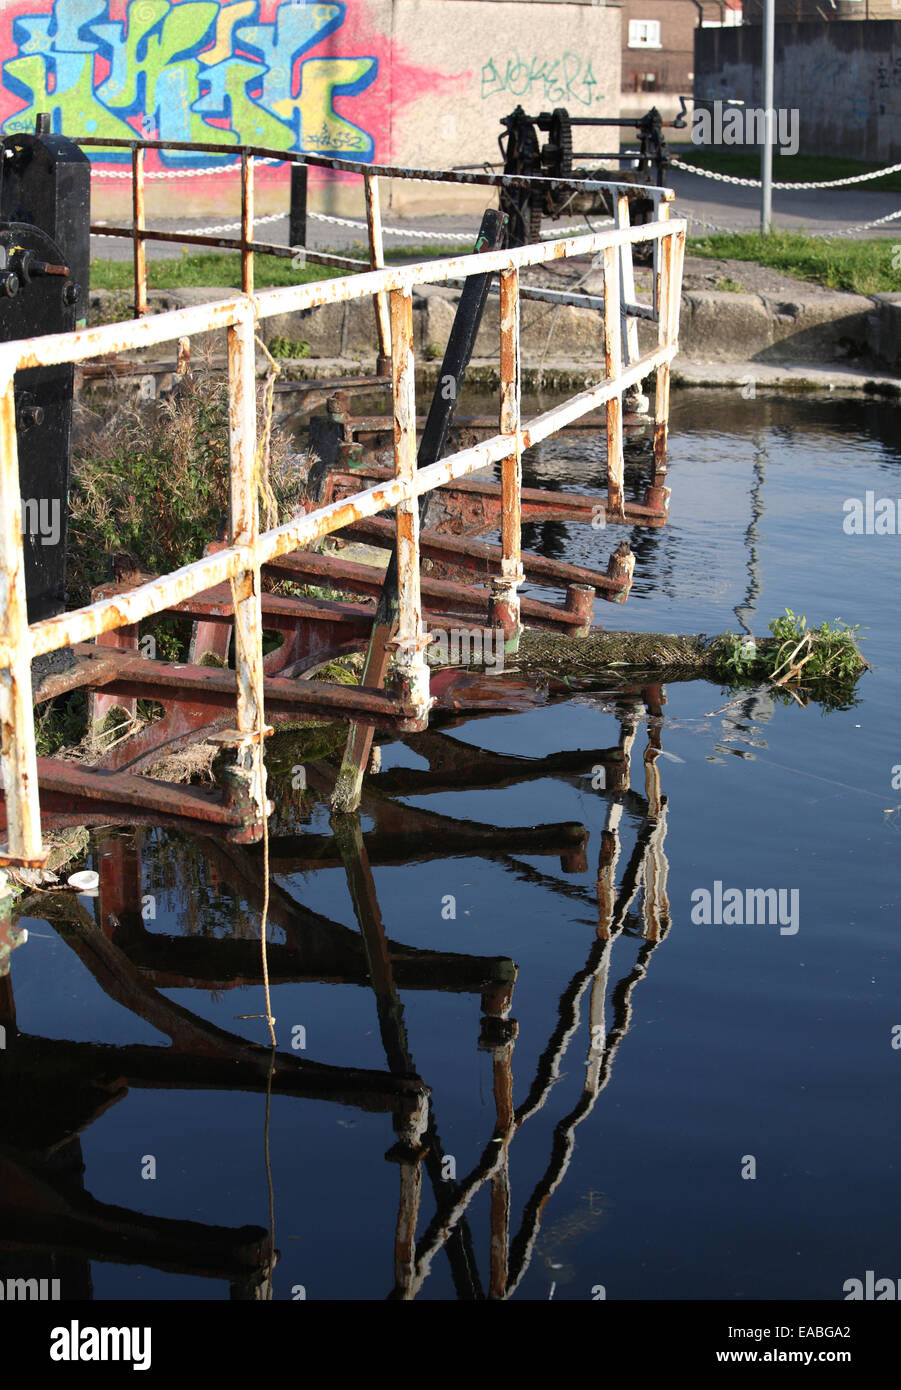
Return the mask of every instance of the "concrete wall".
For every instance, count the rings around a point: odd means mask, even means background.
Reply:
[[[0,129],[33,130],[36,111],[51,111],[54,128],[68,134],[208,141],[247,142],[376,162],[444,168],[496,159],[499,118],[520,103],[537,111],[564,105],[577,114],[617,115],[620,80],[620,9],[587,3],[496,3],[492,0],[348,0],[344,3],[307,3],[297,0],[4,0],[0,4]],[[230,213],[237,205],[234,173],[149,181],[151,215]],[[485,192],[443,192],[395,184],[388,206],[394,212],[486,205]],[[318,175],[310,206],[341,212],[360,212],[359,180]],[[287,203],[287,171],[259,170],[257,212],[278,211]],[[94,217],[121,216],[126,207],[126,180],[95,179]],[[214,163],[210,155],[148,155],[147,171],[177,173]],[[128,155],[105,152],[99,167],[114,173],[125,165]]]
[[[879,21],[851,23],[827,22],[776,25],[775,105],[799,111],[800,154],[833,155],[889,162],[901,160],[901,22]],[[735,29],[700,29],[695,35],[695,94],[703,97],[740,99],[753,106],[761,105],[761,54],[760,29],[752,26]]]

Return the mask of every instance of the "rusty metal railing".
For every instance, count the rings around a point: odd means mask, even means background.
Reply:
[[[685,221],[664,217],[636,228],[625,226],[525,247],[437,260],[259,292],[119,323],[0,344],[0,724],[2,731],[1,759],[9,839],[0,861],[39,866],[43,858],[30,666],[33,657],[90,640],[119,627],[135,623],[227,580],[233,585],[237,735],[244,750],[257,744],[264,730],[260,567],[358,520],[395,508],[399,565],[399,620],[395,643],[399,694],[421,715],[429,708],[429,679],[420,598],[418,497],[494,463],[501,463],[503,500],[501,596],[513,618],[518,619],[518,588],[523,579],[520,543],[521,452],[602,404],[606,406],[608,453],[608,520],[623,516],[622,398],[624,391],[657,370],[655,466],[665,466],[669,368],[676,351]],[[29,625],[27,620],[14,392],[14,373],[30,367],[77,362],[222,329],[228,333],[230,504],[228,541],[224,549],[116,596]],[[387,298],[390,314],[391,377],[394,408],[394,477],[260,534],[256,493],[255,326],[259,319],[327,304],[382,295]],[[412,299],[414,285],[441,283],[481,272],[499,273],[501,293],[501,404],[498,434],[417,471]],[[606,379],[525,423],[520,412],[519,274],[523,268],[579,254],[603,259]],[[625,366],[619,329],[622,252],[639,240],[659,247],[655,308],[658,328],[656,347]],[[261,758],[255,760],[250,796],[258,820],[266,816],[265,777]],[[662,189],[662,214],[671,195]]]
[[[132,240],[135,317],[140,317],[148,311],[145,244],[150,241],[235,250],[241,253],[242,292],[250,294],[254,292],[254,255],[287,258],[302,250],[309,263],[351,271],[381,268],[385,265],[379,187],[379,179],[447,183],[457,185],[520,188],[553,192],[602,191],[611,196],[617,227],[629,226],[628,200],[639,196],[654,202],[655,218],[666,215],[673,194],[667,189],[618,181],[560,179],[380,165],[248,145],[198,144],[177,141],[106,139],[99,137],[78,137],[77,144],[87,148],[113,148],[131,151],[132,226],[128,227],[92,224],[92,234]],[[363,177],[368,249],[368,260],[254,240],[255,160],[286,163],[296,168],[318,168]],[[240,160],[240,238],[225,237],[202,232],[166,232],[146,227],[144,156],[147,150],[202,153]],[[627,328],[627,320],[654,317],[654,307],[636,305],[630,258],[623,258],[621,281],[624,345],[637,355],[636,325]],[[523,289],[523,297],[595,307],[592,297],[551,290]],[[390,349],[387,305],[382,295],[375,297],[380,359],[386,363]]]

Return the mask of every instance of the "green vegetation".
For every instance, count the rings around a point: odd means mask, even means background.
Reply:
[[[728,277],[721,277],[717,280],[715,288],[720,291],[735,292],[742,292],[743,286],[732,278]]]
[[[68,592],[71,603],[90,602],[90,588],[108,579],[108,556],[127,551],[135,568],[161,574],[201,557],[205,541],[218,534],[220,519],[228,509],[228,393],[225,379],[196,373],[181,380],[177,396],[138,403],[94,424],[73,451]]]
[[[238,252],[201,252],[193,255],[186,250],[178,257],[148,258],[147,265],[148,288],[160,290],[194,287],[241,288],[241,261]],[[349,272],[308,262],[296,269],[291,258],[260,254],[254,257],[254,280],[257,288],[279,287],[333,278]],[[133,285],[133,265],[131,259],[112,260],[98,258],[91,261],[91,289],[131,292]],[[468,248],[458,245],[431,243],[425,246],[393,247],[385,251],[386,263],[409,263],[461,254]],[[368,259],[368,250],[358,242],[351,248],[338,253],[354,258]]]
[[[828,709],[852,707],[856,702],[854,691],[856,680],[868,666],[858,647],[858,626],[852,627],[837,619],[832,625],[826,620],[818,628],[808,627],[806,618],[786,609],[784,615],[772,621],[768,627],[774,640],[758,647],[753,638],[725,634],[718,653],[717,668],[722,678],[731,678],[739,685],[765,679],[786,702],[805,703],[811,696]]]
[[[709,258],[748,261],[835,289],[865,294],[901,291],[901,268],[892,265],[898,258],[894,249],[900,242],[884,238],[827,240],[802,233],[778,230],[765,237],[758,233],[714,233],[689,241],[688,254]]]
[[[281,359],[301,359],[310,356],[311,346],[308,341],[291,339],[281,336],[277,336],[270,341],[268,345],[269,351],[274,358]]]
[[[153,289],[172,289],[197,286],[202,287],[241,288],[241,262],[239,254],[232,252],[191,254],[184,252],[181,256],[147,260],[148,288]],[[254,258],[255,283],[260,287],[284,286],[329,278],[341,273],[330,268],[310,263],[295,269],[290,258],[259,255]],[[131,260],[93,259],[91,263],[91,288],[115,291],[131,291],[133,284],[133,266]]]
[[[884,168],[889,161],[870,162],[846,158],[779,154],[778,150],[774,150],[773,169],[773,182],[821,182],[852,177]],[[736,177],[759,180],[761,169],[760,153],[756,150],[719,153],[694,145],[687,145],[680,148],[670,146],[671,153],[687,164]],[[859,184],[849,185],[847,191],[852,192],[863,190],[872,191],[901,192],[901,172]],[[712,181],[697,178],[698,185],[710,186]]]

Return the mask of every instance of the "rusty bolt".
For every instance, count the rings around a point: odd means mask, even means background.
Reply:
[[[17,413],[17,426],[24,431],[33,426],[42,426],[44,419],[44,411],[41,406],[27,405],[21,407]]]

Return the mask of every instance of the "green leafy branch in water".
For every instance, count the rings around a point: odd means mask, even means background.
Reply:
[[[813,689],[818,700],[826,709],[849,708],[855,704],[854,687],[857,679],[868,666],[858,647],[859,625],[851,626],[840,620],[825,621],[818,627],[809,627],[806,618],[788,610],[768,625],[773,638],[759,647],[752,637],[727,633],[718,645],[717,669],[721,677],[741,683],[751,680],[763,680],[784,694],[786,702],[807,703],[801,696]]]

